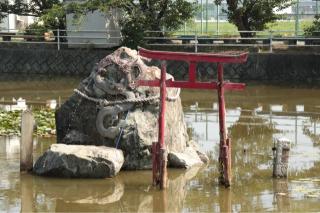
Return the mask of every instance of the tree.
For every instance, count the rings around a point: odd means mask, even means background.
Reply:
[[[25,29],[28,35],[34,35],[43,36],[43,31],[58,29],[66,29],[66,12],[64,7],[60,0],[31,0],[27,3],[23,0],[16,0],[10,5],[8,0],[4,0],[6,1],[0,2],[0,14],[10,14],[8,13],[24,16],[31,16],[38,17],[38,20],[42,22],[41,26],[38,21]],[[54,35],[56,36],[58,32],[53,31]],[[61,35],[65,35],[65,32],[62,32]],[[1,20],[1,15],[0,16],[0,22]]]
[[[164,36],[164,34],[160,32],[163,27],[168,30],[174,30],[181,26],[186,21],[194,16],[196,7],[195,8],[195,3],[185,0],[108,0],[101,1],[95,0],[89,0],[83,3],[69,3],[67,11],[75,13],[75,16],[84,15],[88,12],[98,10],[105,12],[113,8],[119,9],[123,14],[120,22],[124,45],[134,48],[141,44],[146,34],[146,31],[156,31],[159,33],[154,33],[153,36]]]
[[[1,7],[3,7],[1,3],[0,4],[0,23],[2,23],[3,18],[4,18],[8,15],[2,12],[3,10],[3,8]]]
[[[304,32],[306,36],[320,36],[320,15],[316,15],[314,20],[312,24],[312,25],[309,26],[304,29]]]
[[[23,0],[15,0],[11,5],[8,0],[4,0],[6,1],[0,2],[0,20],[8,14],[16,14],[22,16],[29,16],[40,17],[44,16],[42,21],[49,21],[44,23],[50,28],[64,28],[65,24],[65,14],[63,6],[62,8],[62,3],[58,0],[30,0],[28,4]]]
[[[288,7],[292,4],[292,0],[226,0],[227,4],[227,10],[225,11],[227,14],[229,22],[230,22],[236,25],[239,31],[260,31],[266,29],[266,24],[271,23],[275,21],[281,17],[281,16],[275,13],[275,11],[279,11],[284,9]],[[255,35],[255,33],[242,32],[240,33],[241,37],[251,37]],[[220,5],[223,0],[215,0],[216,4]]]
[[[53,6],[52,4],[52,8],[45,10],[43,14],[40,16],[39,20],[42,21],[45,27],[53,29],[65,29],[66,27],[66,12],[65,8],[61,5],[54,4]]]
[[[14,0],[14,2],[10,4],[8,0],[5,0],[0,3],[0,8],[2,13],[7,13],[15,14],[23,16],[32,16],[39,17],[44,14],[47,10],[51,9],[54,5],[61,5],[62,3],[58,0],[32,0],[28,3],[27,3],[23,0]]]

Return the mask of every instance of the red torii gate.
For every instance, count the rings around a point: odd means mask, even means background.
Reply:
[[[218,90],[219,114],[220,140],[219,163],[219,170],[220,174],[219,178],[219,182],[227,187],[229,187],[231,183],[231,139],[228,137],[225,122],[225,109],[224,90],[242,90],[245,88],[245,84],[241,83],[235,83],[225,82],[223,78],[223,63],[243,63],[247,61],[248,52],[238,53],[233,52],[229,53],[219,54],[195,53],[175,52],[155,51],[139,48],[139,55],[147,58],[164,60],[161,66],[161,80],[140,80],[137,82],[137,86],[143,86],[160,87],[160,101],[159,124],[159,129],[158,142],[152,144],[153,185],[160,185],[161,190],[167,187],[167,157],[166,148],[164,140],[166,100],[166,87],[186,88],[195,89],[211,89]],[[173,81],[172,79],[166,80],[166,60],[175,60],[186,61],[189,65],[189,81]],[[216,82],[196,82],[196,66],[198,62],[205,62],[218,63],[218,74]]]

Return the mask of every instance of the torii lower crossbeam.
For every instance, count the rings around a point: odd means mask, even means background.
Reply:
[[[219,113],[219,126],[220,140],[219,163],[219,170],[220,174],[219,178],[219,182],[227,187],[231,186],[231,140],[228,136],[225,121],[225,109],[224,90],[242,90],[245,88],[245,84],[241,83],[232,83],[224,81],[223,74],[223,63],[244,63],[247,59],[247,53],[234,53],[216,54],[194,53],[174,52],[156,51],[152,51],[141,48],[139,48],[139,55],[147,58],[163,60],[161,68],[161,80],[140,80],[137,82],[137,86],[141,86],[160,87],[160,101],[159,124],[159,128],[158,143],[154,143],[152,147],[153,185],[159,185],[161,189],[166,188],[167,172],[167,156],[166,147],[164,139],[166,100],[166,88],[169,87],[199,89],[212,89],[218,91]],[[186,61],[189,65],[189,77],[188,81],[178,81],[166,80],[166,60],[178,60]],[[196,81],[196,66],[198,62],[209,62],[218,64],[218,74],[216,82],[200,82]]]

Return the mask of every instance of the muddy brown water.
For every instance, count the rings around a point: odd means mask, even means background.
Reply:
[[[169,188],[163,192],[151,187],[151,171],[121,171],[118,176],[112,179],[67,179],[40,177],[27,174],[19,174],[19,137],[13,136],[0,138],[0,211],[10,212],[49,211],[78,211],[93,212],[97,211],[112,212],[208,212],[251,211],[320,211],[320,89],[307,87],[299,88],[294,88],[290,86],[271,86],[251,83],[244,92],[227,92],[226,97],[228,130],[232,140],[233,185],[229,190],[218,185],[217,157],[218,153],[218,124],[216,91],[196,91],[184,90],[181,95],[185,111],[185,118],[193,139],[198,141],[202,149],[209,154],[211,161],[209,165],[185,170],[169,169]],[[66,99],[77,85],[80,79],[64,79],[19,81],[15,80],[0,83],[0,98],[7,100],[20,97],[27,98],[27,104],[43,104],[48,99],[56,99],[60,96],[62,101]],[[272,179],[272,149],[274,138],[283,136],[288,138],[292,141],[289,161],[289,179]],[[34,158],[36,158],[55,142],[55,138],[35,138]],[[198,109],[194,103],[198,101]]]

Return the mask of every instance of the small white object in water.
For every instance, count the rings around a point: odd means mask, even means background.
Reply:
[[[24,110],[26,110],[27,109],[26,100],[20,97],[17,101],[14,97],[13,99],[11,100],[16,101],[17,104],[15,105],[6,105],[5,108],[6,111]]]
[[[262,112],[263,110],[263,106],[260,106],[254,109],[256,113],[257,112]]]
[[[261,106],[258,107],[253,109],[252,114],[254,116],[256,116],[258,112],[262,112],[263,111],[263,107]]]
[[[287,194],[288,193],[283,193],[280,192],[276,193],[276,195],[281,196],[286,196]]]
[[[296,105],[296,112],[304,112],[304,105]]]
[[[283,110],[283,105],[270,105],[270,108],[272,112],[282,112]]]
[[[198,102],[195,102],[195,104],[190,106],[190,110],[198,110]]]
[[[21,96],[17,101],[17,106],[20,107],[26,107],[26,100],[21,98]]]
[[[213,104],[213,110],[218,110],[218,105],[215,101]]]
[[[57,105],[57,101],[54,99],[50,100],[47,100],[47,104],[46,102],[47,107],[49,107],[51,109],[56,109]]]

